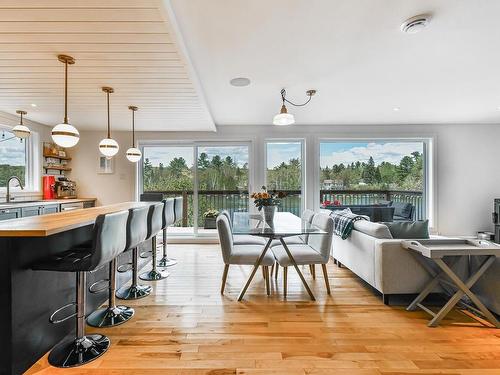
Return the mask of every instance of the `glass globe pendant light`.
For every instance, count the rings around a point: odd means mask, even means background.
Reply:
[[[141,159],[142,155],[141,151],[137,148],[135,146],[135,113],[138,109],[138,107],[134,106],[130,106],[128,107],[132,112],[132,145],[126,152],[126,158],[131,162],[135,163],[139,161]]]
[[[31,132],[29,128],[23,124],[23,115],[26,115],[27,113],[26,111],[18,110],[15,112],[20,115],[20,123],[12,128],[12,133],[17,137],[21,139],[24,139],[30,136]]]
[[[75,127],[68,123],[67,110],[67,100],[68,78],[68,64],[71,65],[75,63],[75,60],[71,56],[63,55],[59,55],[57,59],[65,64],[65,91],[64,95],[65,97],[64,118],[63,123],[58,124],[53,128],[51,133],[53,141],[58,145],[62,147],[69,148],[74,146],[78,143],[80,136],[78,131]]]
[[[102,140],[99,144],[99,149],[102,154],[107,157],[110,158],[114,156],[118,153],[119,149],[119,145],[115,140],[111,138],[110,133],[110,119],[109,98],[109,94],[114,92],[114,89],[110,87],[102,87],[102,91],[106,93],[107,97],[107,137]]]

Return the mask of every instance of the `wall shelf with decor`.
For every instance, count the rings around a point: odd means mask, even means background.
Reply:
[[[63,175],[67,172],[73,170],[69,167],[69,163],[72,158],[68,156],[65,149],[52,143],[48,142],[43,142],[43,156],[44,160],[43,164],[44,174],[56,174]]]

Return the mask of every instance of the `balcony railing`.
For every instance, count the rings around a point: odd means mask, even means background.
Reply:
[[[374,204],[383,200],[410,203],[415,206],[415,220],[421,220],[425,219],[425,206],[422,192],[418,191],[363,190],[320,190],[320,202],[337,200],[344,205],[355,205]],[[209,209],[223,210],[227,210],[231,213],[248,211],[249,207],[249,195],[247,191],[229,190],[199,190],[197,194],[198,196],[198,209],[197,222],[199,227],[202,227],[204,223],[203,213]],[[150,192],[163,193],[165,197],[183,196],[184,200],[184,212],[182,220],[177,226],[190,227],[194,227],[194,192],[191,190],[180,190],[172,191],[146,191]],[[279,207],[279,211],[291,212],[298,216],[301,214],[301,190],[287,190],[287,197],[283,199]]]

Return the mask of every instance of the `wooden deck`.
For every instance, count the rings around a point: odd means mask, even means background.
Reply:
[[[331,263],[329,267],[332,295],[327,297],[320,271],[315,282],[304,267],[304,273],[319,301],[310,303],[294,270],[289,271],[289,294],[286,302],[282,298],[281,272],[277,283],[272,281],[273,296],[265,296],[264,279],[259,271],[242,304],[236,301],[238,293],[250,271],[250,267],[231,266],[225,296],[219,294],[223,266],[218,245],[170,245],[170,256],[177,258],[179,264],[170,269],[171,275],[168,279],[155,283],[153,296],[137,301],[127,302],[137,310],[133,319],[124,325],[106,329],[89,328],[87,332],[100,332],[109,336],[112,343],[110,350],[98,360],[79,368],[63,370],[50,367],[45,356],[29,370],[27,374],[135,374],[139,375],[180,374],[184,375],[199,374],[224,375],[231,374],[291,375],[298,374],[372,375],[421,374],[456,374],[479,375],[500,374],[500,331],[483,326],[456,310],[437,328],[426,327],[428,316],[423,312],[406,312],[403,307],[385,306],[377,296],[346,268],[340,269]]]

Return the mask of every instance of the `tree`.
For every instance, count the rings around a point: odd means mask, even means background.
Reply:
[[[368,161],[368,162],[363,171],[362,175],[364,182],[368,184],[372,184],[377,182],[377,176],[376,169],[373,157],[371,155]]]

